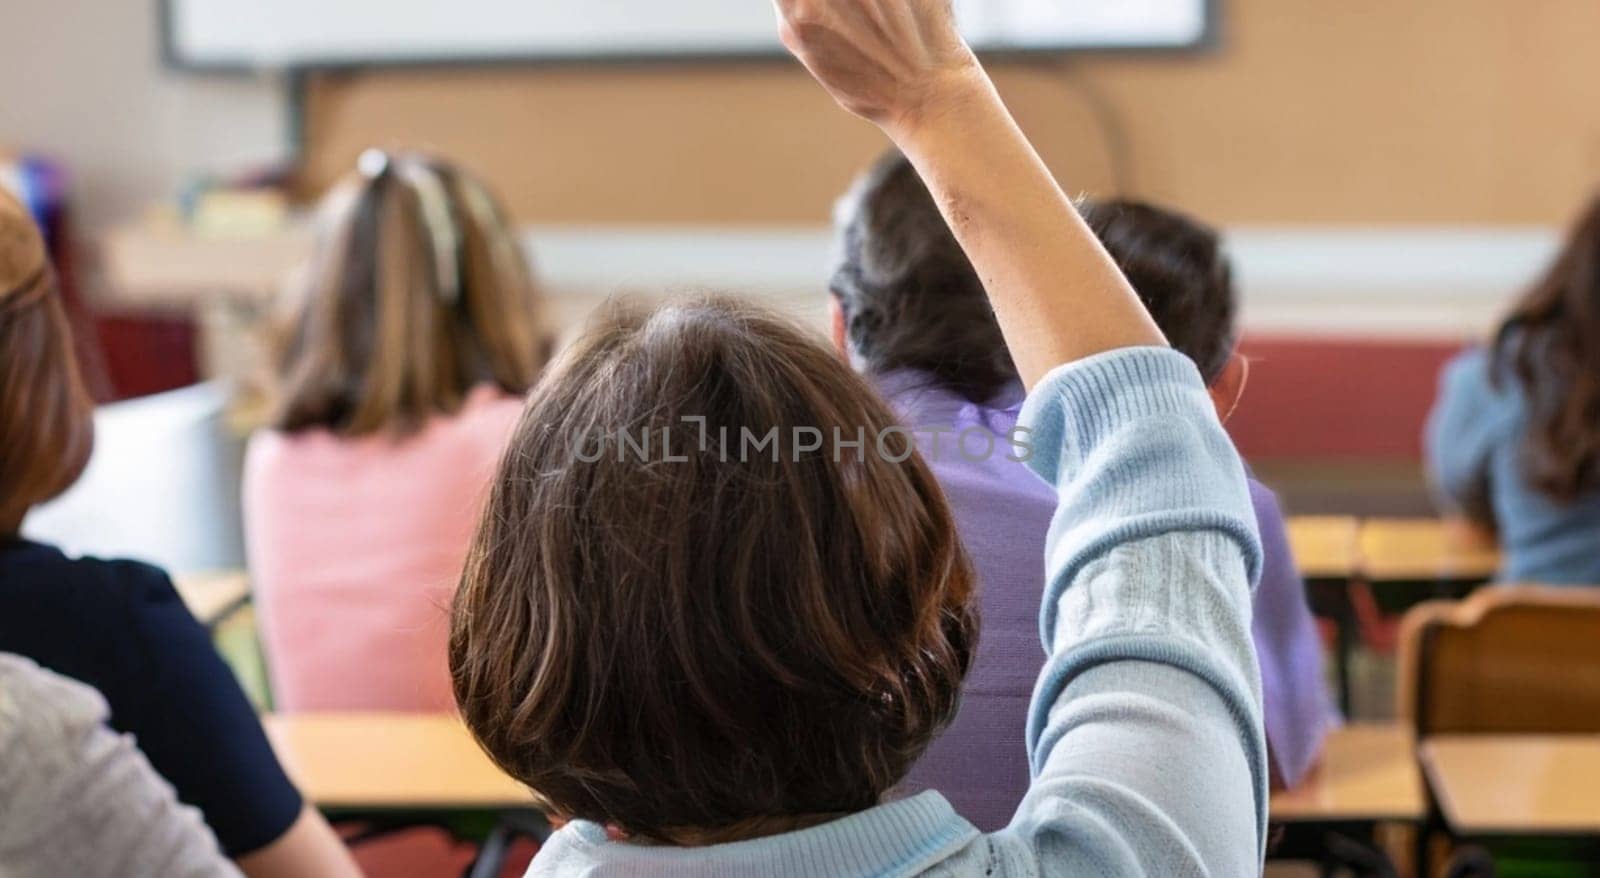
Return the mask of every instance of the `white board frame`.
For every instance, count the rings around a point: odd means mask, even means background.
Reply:
[[[214,73],[257,73],[265,71],[344,71],[383,67],[490,66],[520,64],[627,63],[700,63],[718,61],[776,61],[788,59],[774,39],[771,45],[723,48],[703,47],[580,50],[492,51],[481,53],[403,52],[387,55],[300,55],[280,61],[248,57],[195,57],[180,44],[176,19],[182,3],[197,0],[157,0],[156,9],[164,62],[171,68],[191,72]],[[1209,51],[1216,46],[1220,25],[1220,0],[1197,0],[1202,6],[1202,29],[1193,41],[1158,44],[1078,43],[1031,45],[1026,47],[987,45],[977,41],[974,47],[988,59],[1024,59],[1064,55],[1144,53],[1179,54]],[[584,0],[560,0],[580,3]]]

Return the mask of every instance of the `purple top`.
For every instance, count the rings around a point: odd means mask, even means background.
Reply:
[[[1327,732],[1342,723],[1324,684],[1320,636],[1307,603],[1304,586],[1293,557],[1278,499],[1270,489],[1251,478],[1249,486],[1263,549],[1262,577],[1253,598],[1252,634],[1261,670],[1265,723],[1273,788],[1294,787],[1315,764]]]
[[[952,725],[932,744],[901,786],[904,793],[936,789],[982,831],[996,831],[1009,823],[1028,786],[1029,772],[1024,733],[1029,698],[1045,658],[1040,641],[1038,612],[1043,590],[1045,536],[1058,501],[1055,491],[1014,458],[1022,455],[1012,436],[1025,394],[1019,384],[985,405],[971,403],[920,372],[904,371],[876,377],[876,384],[907,427],[916,431],[919,446],[945,491],[980,582],[982,628],[975,660],[966,680],[961,708]],[[1250,487],[1265,554],[1261,580],[1254,597],[1253,637],[1260,657],[1270,766],[1275,787],[1296,783],[1316,760],[1326,731],[1338,722],[1323,683],[1320,641],[1290,551],[1279,507],[1272,492],[1252,479]],[[985,443],[976,428],[995,436],[993,451],[985,454]]]

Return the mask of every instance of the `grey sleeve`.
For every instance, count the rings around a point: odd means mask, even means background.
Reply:
[[[177,876],[181,878],[240,875],[234,865],[222,855],[212,834],[195,809],[179,804],[172,788],[154,771],[130,738],[114,733],[105,723],[109,711],[101,695],[91,688],[48,671],[19,656],[0,653],[0,874],[13,878],[56,876]]]

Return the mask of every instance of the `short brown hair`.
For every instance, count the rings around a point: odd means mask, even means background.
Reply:
[[[988,402],[1018,377],[982,283],[914,167],[898,150],[890,150],[859,178],[838,206],[836,221],[842,260],[829,287],[844,312],[849,343],[870,374],[909,368],[933,374],[942,384],[976,403]],[[1208,384],[1219,376],[1234,352],[1237,299],[1230,266],[1217,231],[1192,217],[1157,205],[1130,200],[1103,200],[1080,204],[1084,219],[1110,253],[1174,348],[1195,360]]]
[[[1193,360],[1208,385],[1220,375],[1234,355],[1238,303],[1230,264],[1217,231],[1201,221],[1173,209],[1130,199],[1090,200],[1080,205],[1080,212],[1146,306],[1172,347]]]
[[[797,816],[853,812],[875,805],[953,715],[975,638],[974,579],[938,484],[883,402],[836,356],[784,320],[730,300],[708,297],[647,312],[621,306],[604,315],[535,388],[504,460],[475,538],[455,601],[449,651],[457,701],[470,728],[492,757],[560,814],[617,825],[636,835],[682,844],[759,834]],[[732,453],[742,429],[786,436],[796,427],[891,436],[890,454],[866,453]],[[625,432],[647,439],[648,452],[594,452],[588,443]]]
[[[522,395],[531,386],[548,354],[548,339],[539,331],[536,291],[524,258],[494,198],[465,172],[430,158],[369,153],[363,157],[365,171],[344,181],[324,200],[316,255],[292,296],[292,313],[277,345],[278,388],[273,425],[286,432],[321,427],[349,437],[384,432],[403,436],[420,428],[431,415],[456,412],[474,385],[490,382],[509,394]]]
[[[30,507],[58,495],[76,481],[89,459],[93,436],[93,403],[81,380],[70,329],[41,236],[25,208],[0,189],[0,535],[15,530]]]

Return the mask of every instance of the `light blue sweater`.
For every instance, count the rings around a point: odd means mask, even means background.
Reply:
[[[1489,525],[1498,532],[1504,564],[1499,576],[1502,581],[1554,585],[1583,585],[1600,583],[1600,490],[1589,490],[1571,503],[1560,503],[1538,490],[1526,477],[1524,450],[1530,419],[1529,405],[1519,383],[1510,374],[1493,381],[1489,351],[1476,347],[1457,356],[1442,371],[1438,397],[1425,432],[1430,477],[1443,510]]]
[[[597,824],[575,820],[546,843],[530,867],[530,876],[982,876],[1252,876],[1260,873],[1265,840],[1267,781],[1260,687],[1250,630],[1250,587],[1259,575],[1260,551],[1245,474],[1191,360],[1165,349],[1139,348],[1112,352],[1056,369],[1034,390],[1020,421],[1032,431],[1034,469],[1058,490],[1059,502],[1046,543],[1047,582],[1040,631],[1048,658],[1035,690],[1026,733],[1033,781],[1014,821],[1003,831],[983,835],[931,791],[812,828],[750,841],[699,848],[668,848],[611,841]]]

